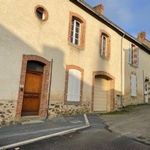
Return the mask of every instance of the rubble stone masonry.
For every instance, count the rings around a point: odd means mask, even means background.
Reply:
[[[9,100],[0,100],[0,127],[6,125],[13,124],[15,120],[14,121],[16,110],[16,105],[14,101],[12,100],[7,101]]]

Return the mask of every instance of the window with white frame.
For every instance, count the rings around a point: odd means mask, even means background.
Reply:
[[[69,43],[70,44],[76,48],[80,49],[84,49],[85,47],[85,37],[86,25],[86,21],[83,17],[76,13],[72,12],[70,12],[69,21],[69,30],[68,34],[69,33],[68,37]]]
[[[139,63],[139,49],[136,45],[132,44],[131,43],[131,48],[129,50],[129,64],[135,67],[138,67]]]
[[[101,40],[101,56],[106,56],[107,50],[107,36],[103,34],[102,33]]]
[[[100,56],[102,56],[104,58],[108,59],[110,56],[110,36],[107,34],[102,32],[100,36]]]
[[[136,95],[137,97],[137,78],[136,74],[132,73],[131,76],[131,80],[130,78],[131,82],[131,96],[135,97]]]
[[[73,18],[72,21],[71,34],[71,43],[75,44],[76,45],[80,45],[80,36],[81,28],[81,24],[77,19]]]

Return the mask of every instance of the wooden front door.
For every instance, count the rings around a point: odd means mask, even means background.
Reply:
[[[43,76],[43,72],[38,70],[37,68],[39,67],[34,68],[36,67],[34,67],[35,63],[34,65],[28,65],[27,70],[25,82],[24,89],[23,103],[22,110],[22,116],[33,115],[38,115],[39,113],[40,104],[41,96],[42,82]]]

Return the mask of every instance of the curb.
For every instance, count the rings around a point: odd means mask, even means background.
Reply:
[[[86,129],[90,127],[90,124],[88,119],[86,115],[87,114],[84,114],[85,124],[84,126],[79,127],[67,130],[66,130],[59,132],[43,136],[27,140],[12,144],[0,147],[0,150],[6,150],[11,148],[15,148],[16,147],[25,145],[29,144],[43,140],[54,137],[59,136],[61,136],[76,132],[80,130]]]
[[[147,140],[143,141],[145,140],[140,140],[136,138],[132,138],[133,140],[146,145],[150,146],[150,142],[145,141]]]

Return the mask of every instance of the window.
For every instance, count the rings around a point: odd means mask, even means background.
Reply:
[[[46,9],[43,8],[45,7],[39,6],[35,8],[37,9],[35,11],[36,15],[40,20],[45,21],[48,19],[48,13]]]
[[[132,73],[131,76],[131,96],[135,97],[136,95],[137,97],[137,79],[136,74]]]
[[[139,63],[139,48],[133,44],[131,44],[131,48],[129,50],[129,64],[135,67],[138,67]]]
[[[107,37],[104,35],[102,35],[101,39],[102,37],[101,42],[101,56],[105,56],[106,55],[107,47]]]
[[[67,75],[66,82],[67,80],[66,84],[67,83],[66,87],[67,87],[65,95],[66,95],[66,102],[71,104],[74,103],[80,103],[82,95],[82,86],[83,70],[79,67],[71,65],[67,66]]]
[[[44,66],[45,65],[41,63],[36,61],[28,61],[27,66],[27,70],[30,71],[39,72],[43,72]]]
[[[69,30],[69,42],[75,46],[82,49],[84,48],[85,40],[85,20],[80,16],[78,14],[74,13],[71,12],[70,15]]]
[[[110,57],[110,35],[109,37],[108,33],[102,31],[100,35],[100,56],[102,56],[104,58],[109,59]]]
[[[71,43],[76,44],[74,45],[79,45],[80,43],[80,35],[81,25],[79,21],[75,19],[73,19],[72,22],[71,35]]]

